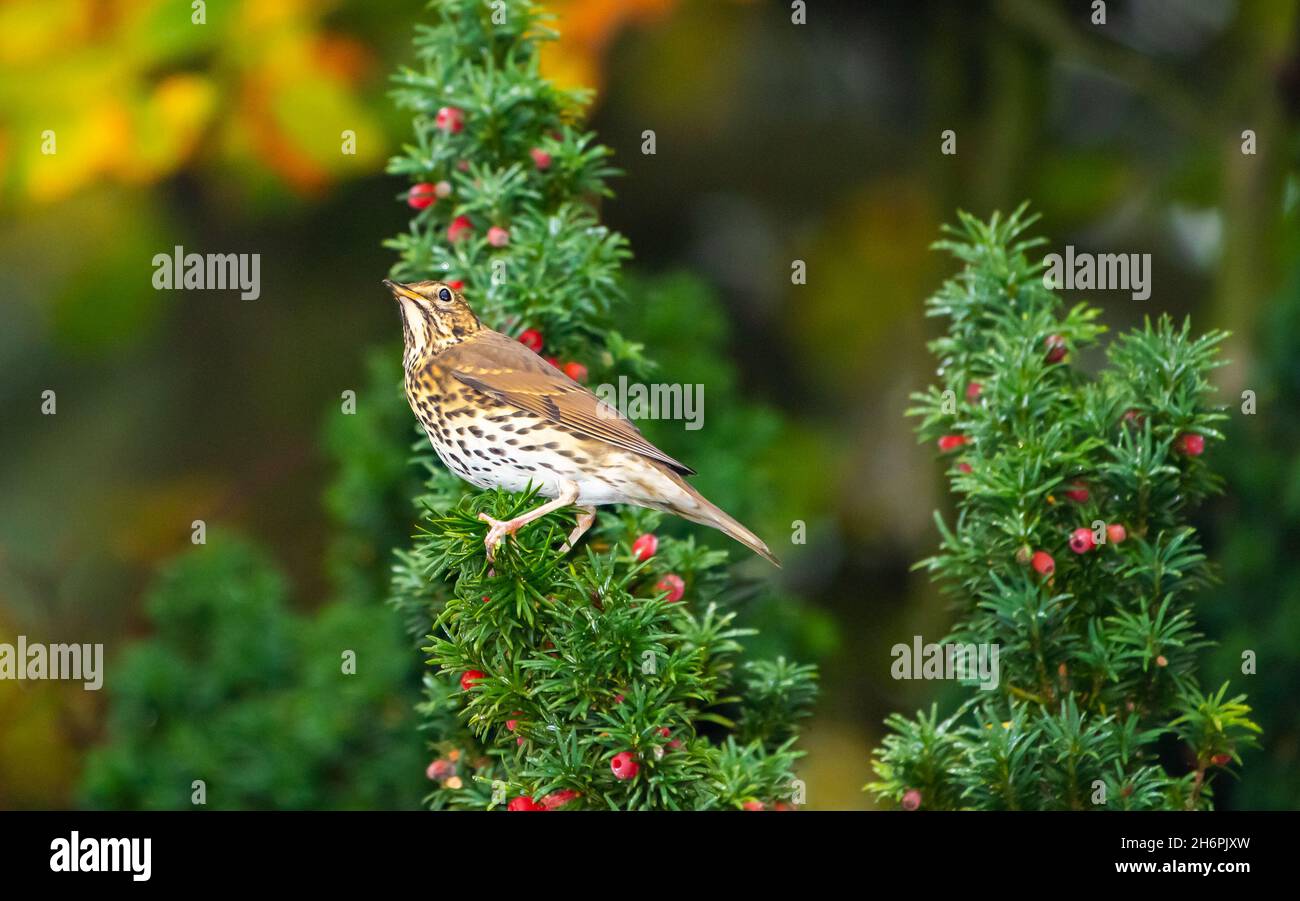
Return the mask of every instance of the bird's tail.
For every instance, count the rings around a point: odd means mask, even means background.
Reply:
[[[765,543],[741,523],[708,500],[698,491],[677,474],[672,473],[673,479],[688,497],[679,502],[667,505],[670,512],[692,521],[715,528],[741,543],[780,569],[781,564]]]

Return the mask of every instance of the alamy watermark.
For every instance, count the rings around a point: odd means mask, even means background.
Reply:
[[[82,837],[78,831],[72,831],[67,838],[56,838],[49,843],[51,851],[50,868],[52,872],[93,872],[130,873],[133,881],[140,882],[148,881],[151,877],[151,838],[106,838]]]
[[[1053,253],[1044,257],[1043,285],[1050,290],[1129,290],[1134,300],[1147,300],[1151,293],[1151,253],[1112,253],[1094,254],[1086,252],[1077,253],[1072,245],[1067,245],[1064,255]]]
[[[596,386],[593,392],[604,402],[632,420],[657,419],[682,420],[687,431],[702,429],[704,412],[704,386],[700,384],[671,384],[663,383],[649,384],[630,382],[626,376],[619,376],[617,385],[606,383]],[[598,406],[598,415],[608,419],[611,415]]]
[[[85,690],[98,691],[103,685],[103,661],[104,649],[102,644],[58,644],[28,643],[26,635],[19,635],[16,644],[0,643],[0,679],[27,680],[63,680],[82,681]]]
[[[152,262],[154,272],[152,280],[153,287],[158,290],[239,290],[241,299],[254,300],[260,297],[260,253],[236,253],[185,253],[183,246],[176,245],[171,253],[155,253]]]
[[[921,635],[916,635],[911,645],[900,643],[893,646],[890,654],[895,658],[891,668],[891,676],[897,680],[923,679],[928,680],[951,680],[977,683],[982,690],[995,690],[999,683],[999,645],[984,643],[924,643]]]

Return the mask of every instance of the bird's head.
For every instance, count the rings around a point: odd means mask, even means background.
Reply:
[[[408,363],[444,350],[468,338],[483,326],[459,292],[441,281],[424,281],[402,284],[385,279],[383,283],[393,294],[399,305],[402,318],[406,352],[406,359]]]

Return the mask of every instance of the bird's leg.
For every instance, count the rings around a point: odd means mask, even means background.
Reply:
[[[512,519],[503,521],[497,520],[482,511],[478,516],[479,519],[490,524],[490,528],[485,539],[485,545],[489,562],[494,560],[496,546],[508,535],[514,534],[521,527],[553,511],[573,504],[577,499],[579,491],[577,483],[570,481],[565,481],[560,484],[560,492],[556,498]]]
[[[572,549],[577,540],[590,529],[595,519],[596,511],[594,506],[579,507],[576,526],[569,535],[561,549],[562,554]]]

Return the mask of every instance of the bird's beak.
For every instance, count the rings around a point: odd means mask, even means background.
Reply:
[[[396,299],[407,299],[417,301],[421,298],[419,295],[406,286],[392,281],[388,279],[384,279],[381,283],[391,291]]]

